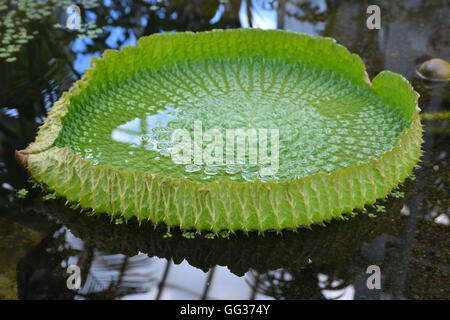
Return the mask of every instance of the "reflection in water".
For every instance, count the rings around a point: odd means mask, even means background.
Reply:
[[[166,110],[160,111],[155,114],[149,115],[144,118],[136,118],[121,125],[112,131],[111,135],[111,139],[115,141],[128,144],[134,147],[143,147],[147,150],[156,151],[161,151],[158,145],[160,141],[158,138],[163,128],[167,128],[169,122],[177,118],[178,111],[173,108],[167,108]]]
[[[377,218],[361,215],[348,221],[334,221],[325,228],[319,227],[279,236],[268,233],[264,238],[239,236],[227,239],[185,239],[177,230],[171,238],[162,238],[167,230],[145,225],[139,227],[135,221],[120,224],[105,217],[90,217],[67,208],[63,201],[43,202],[41,193],[31,188],[26,175],[16,164],[13,157],[13,149],[23,149],[33,138],[48,109],[82,72],[93,55],[98,55],[106,49],[134,43],[141,36],[158,32],[251,26],[283,28],[332,37],[362,57],[372,77],[385,68],[400,73],[410,80],[421,95],[419,104],[424,111],[446,111],[450,101],[448,84],[430,88],[414,75],[416,66],[433,57],[449,58],[449,1],[412,0],[381,2],[382,30],[365,30],[366,8],[372,1],[308,0],[262,0],[194,1],[172,0],[151,3],[157,5],[156,11],[146,1],[110,0],[82,11],[83,22],[91,15],[105,32],[94,39],[88,38],[75,40],[76,35],[61,29],[55,30],[51,19],[39,22],[39,34],[18,52],[16,62],[6,64],[0,60],[0,213],[0,297],[39,299],[47,298],[88,299],[129,298],[165,299],[178,298],[276,298],[309,299],[313,298],[396,299],[450,298],[448,281],[450,269],[448,219],[450,212],[448,197],[450,186],[448,147],[450,143],[448,120],[425,120],[424,155],[414,181],[409,181],[400,188],[405,198],[392,197],[385,203],[386,213],[377,213]],[[134,139],[150,132],[145,118],[140,120],[141,130],[136,123],[126,124],[117,132],[142,147],[141,140]],[[74,262],[81,267],[83,280],[82,290],[74,292],[66,288],[66,267]],[[365,285],[367,265],[378,264],[383,273],[382,290],[368,290]],[[31,192],[25,200],[17,200],[14,193],[23,186]]]
[[[401,236],[403,224],[408,221],[408,217],[400,214],[404,200],[393,196],[386,202],[381,202],[387,210],[374,219],[371,215],[376,213],[376,208],[347,221],[334,221],[325,227],[314,226],[312,230],[301,230],[297,233],[286,232],[281,236],[269,232],[265,236],[237,234],[229,239],[208,239],[199,234],[193,239],[185,239],[179,230],[172,230],[172,238],[163,237],[167,229],[162,226],[156,229],[150,224],[139,225],[133,218],[126,223],[111,223],[109,218],[103,215],[91,217],[75,212],[64,206],[63,201],[44,202],[38,198],[30,200],[26,215],[35,216],[39,211],[66,226],[58,229],[22,259],[20,273],[28,280],[36,271],[36,262],[57,275],[52,284],[66,282],[65,268],[70,264],[77,263],[83,271],[83,287],[77,294],[77,298],[104,298],[117,297],[150,298],[265,298],[308,298],[367,297],[371,293],[365,286],[367,266],[371,264],[381,265],[387,276],[382,288],[389,288],[390,281],[395,281],[398,270],[394,263],[398,258],[389,254],[394,248],[408,244],[410,240]],[[19,281],[20,291],[32,298],[48,294],[48,285],[38,292],[34,291],[38,286],[25,281]],[[410,180],[402,189],[407,200],[414,195],[415,184]],[[60,285],[55,294],[66,295],[68,290]],[[386,297],[393,294],[382,291],[376,294]],[[429,230],[433,235],[440,230]],[[227,270],[216,266],[226,266]],[[231,288],[229,281],[234,283]],[[369,242],[372,247],[366,247]],[[246,292],[248,296],[241,296]]]

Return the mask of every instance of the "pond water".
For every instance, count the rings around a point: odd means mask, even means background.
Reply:
[[[424,153],[412,179],[408,179],[391,196],[368,209],[369,213],[351,218],[280,235],[269,233],[262,237],[255,235],[225,235],[213,240],[199,236],[189,240],[176,230],[170,238],[164,237],[167,229],[118,220],[112,221],[104,215],[92,217],[64,205],[64,200],[46,196],[29,182],[26,173],[15,163],[14,150],[24,149],[33,139],[49,108],[83,73],[92,57],[99,56],[107,48],[117,49],[124,45],[135,44],[139,37],[157,32],[198,31],[220,28],[256,27],[285,29],[331,37],[362,57],[371,78],[383,69],[403,74],[421,95],[419,103],[423,113],[450,111],[449,82],[431,83],[418,78],[414,69],[429,58],[450,59],[450,7],[446,0],[362,1],[313,0],[251,0],[79,1],[83,33],[64,29],[68,2],[48,2],[49,10],[30,6],[11,11],[11,2],[1,0],[0,5],[0,39],[2,49],[0,64],[0,299],[317,299],[450,299],[450,256],[449,252],[450,178],[450,129],[448,120],[424,120]],[[366,29],[366,9],[372,3],[381,7],[381,30]],[[82,281],[80,290],[69,290],[66,283],[69,265],[79,265]],[[369,274],[365,272],[373,264],[381,269],[381,289],[369,290],[366,284]],[[17,191],[23,188],[29,191],[24,199],[17,197]]]

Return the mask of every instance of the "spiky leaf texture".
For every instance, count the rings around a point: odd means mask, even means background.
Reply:
[[[35,141],[25,150],[17,153],[18,160],[25,165],[31,176],[59,195],[95,211],[128,218],[135,216],[138,220],[200,230],[258,230],[294,228],[330,220],[383,198],[409,175],[421,155],[422,130],[417,103],[418,95],[404,78],[384,70],[370,82],[361,59],[330,38],[318,38],[288,31],[243,29],[192,33],[159,34],[141,38],[136,46],[124,47],[120,52],[107,49],[102,58],[93,59],[84,77],[79,81],[54,104]],[[214,176],[206,172],[207,168],[194,172],[181,165],[175,165],[163,151],[167,136],[177,128],[192,128],[192,120],[201,120],[207,126],[221,129],[247,127],[280,129],[280,168],[277,174],[265,180],[257,177],[249,180],[245,165],[232,174],[221,166]],[[153,148],[113,137],[115,130],[122,134],[137,124],[152,137]]]

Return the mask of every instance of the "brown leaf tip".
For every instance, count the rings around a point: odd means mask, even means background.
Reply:
[[[15,150],[15,157],[17,162],[25,169],[28,167],[28,163],[30,150],[31,149],[27,148],[23,150]]]

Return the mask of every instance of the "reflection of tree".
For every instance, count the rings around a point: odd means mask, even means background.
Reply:
[[[355,292],[354,299],[447,299],[450,295],[448,284],[450,264],[448,225],[437,224],[434,220],[437,215],[432,212],[438,212],[448,217],[450,213],[450,203],[446,191],[450,186],[450,179],[448,163],[442,155],[449,143],[449,136],[425,133],[426,149],[421,164],[421,169],[416,172],[416,183],[409,183],[405,199],[398,203],[403,206],[402,211],[401,223],[390,221],[391,226],[373,240],[366,239],[360,251],[342,258],[342,264],[332,260],[327,260],[325,254],[318,259],[312,258],[310,263],[304,268],[288,268],[255,275],[253,283],[259,292],[276,298],[299,299],[324,299],[322,290],[336,291],[353,284]],[[365,269],[372,264],[380,266],[382,274],[382,290],[367,290]],[[386,210],[397,216],[400,208],[388,205]],[[318,280],[318,273],[328,276],[329,282],[322,284]],[[332,285],[333,280],[340,280],[339,285]],[[437,165],[441,173],[435,171]]]
[[[16,265],[29,249],[37,245],[43,236],[40,232],[36,232],[2,217],[0,216],[0,288],[0,300],[18,299],[18,291],[16,277]]]
[[[133,257],[129,257],[121,255],[110,255],[102,253],[97,253],[95,257],[84,266],[80,266],[81,270],[87,269],[84,285],[77,293],[78,296],[88,299],[116,299],[130,294],[143,293],[149,291],[152,286],[159,280],[153,274],[149,259],[144,255],[138,255]],[[146,269],[145,273],[141,269]]]
[[[17,188],[26,186],[26,173],[16,165],[13,154],[15,149],[23,149],[34,137],[38,126],[43,120],[48,110],[61,95],[63,91],[67,90],[80,75],[73,67],[76,56],[71,47],[78,34],[64,29],[54,27],[55,23],[65,24],[58,19],[64,18],[59,7],[53,15],[49,15],[46,19],[24,25],[30,32],[37,31],[39,32],[23,46],[17,55],[17,61],[8,64],[0,58],[0,155],[8,168],[7,172],[0,171],[1,180]],[[96,25],[105,31],[92,41],[85,41],[86,46],[79,54],[101,53],[108,48],[117,49],[132,37],[137,38],[157,32],[181,30],[199,31],[214,28],[240,27],[239,16],[240,0],[231,0],[220,4],[219,1],[197,0],[193,1],[175,0],[160,2],[121,0],[112,0],[107,7],[102,0],[94,6],[83,6],[86,1],[76,2],[81,6],[82,22],[89,22],[94,16]],[[215,23],[209,23],[220,5],[224,6],[224,11],[220,19]],[[108,41],[114,30],[124,35],[115,44]],[[156,10],[151,5],[156,5]]]
[[[146,255],[138,255],[131,257],[115,254],[111,255],[100,252],[93,247],[85,246],[81,248],[75,248],[66,240],[66,232],[60,232],[56,238],[50,237],[45,239],[25,256],[18,264],[18,277],[19,299],[65,299],[72,298],[95,299],[113,299],[122,297],[126,295],[147,292],[160,280],[154,276],[150,260]],[[68,276],[66,272],[67,264],[77,258],[77,265],[81,268],[82,286],[77,292],[69,290],[66,285],[66,280]]]
[[[169,0],[162,2],[153,1],[150,4],[148,1],[138,0],[134,1],[128,0],[112,0],[108,6],[102,5],[89,10],[97,15],[96,24],[105,31],[92,43],[88,43],[86,52],[101,52],[109,47],[106,43],[115,28],[120,28],[123,33],[123,37],[117,41],[117,49],[132,36],[137,38],[159,32],[178,31],[200,31],[209,30],[215,28],[233,28],[240,27],[239,16],[240,0],[230,0],[221,4],[219,1],[201,0],[188,1],[182,0]],[[223,12],[220,19],[216,22],[210,23],[211,19],[214,17],[220,6],[223,6]]]
[[[91,217],[73,212],[59,201],[43,202],[39,199],[28,199],[24,211],[19,215],[30,217],[35,212],[41,212],[66,225],[85,243],[84,255],[69,250],[67,255],[80,255],[80,261],[84,261],[82,270],[89,270],[89,274],[95,276],[96,272],[91,272],[93,260],[89,252],[93,248],[106,252],[105,256],[123,255],[112,263],[100,263],[100,270],[121,270],[121,263],[127,264],[125,257],[134,257],[139,251],[154,256],[163,257],[176,263],[186,260],[192,265],[206,271],[216,265],[226,265],[232,272],[241,275],[251,269],[255,277],[249,284],[254,288],[253,294],[262,293],[279,299],[284,298],[297,299],[326,298],[322,290],[337,292],[351,284],[354,288],[356,298],[380,298],[380,294],[394,298],[442,298],[449,294],[443,280],[448,276],[449,254],[446,250],[448,243],[445,227],[428,220],[426,213],[437,205],[432,195],[445,198],[442,193],[444,189],[435,183],[436,177],[433,167],[436,163],[445,168],[445,161],[439,158],[448,142],[440,136],[430,134],[425,136],[428,146],[434,145],[436,149],[424,158],[423,169],[417,173],[416,182],[410,180],[402,189],[406,194],[405,199],[390,198],[385,204],[387,212],[378,215],[377,219],[371,219],[364,215],[360,215],[347,221],[334,221],[326,227],[314,227],[312,231],[300,230],[298,234],[287,232],[282,237],[268,233],[264,238],[239,235],[228,240],[220,239],[211,240],[198,236],[194,239],[186,239],[176,230],[170,239],[163,238],[166,229],[144,224],[139,227],[135,219],[120,225],[111,224],[108,216],[97,216]],[[103,298],[123,295],[132,291],[114,291],[116,283],[104,286],[98,283],[108,283],[101,277],[96,285],[86,287],[85,298]],[[383,275],[382,292],[369,292],[365,286],[365,269],[372,264],[380,265]],[[61,271],[60,263],[50,261],[64,259],[59,256],[49,257],[42,253],[45,248],[57,248],[64,243],[60,237],[40,247],[42,266],[39,270],[53,269]],[[158,297],[166,287],[184,291],[164,282],[166,277],[152,280],[155,285],[159,282]],[[48,285],[56,288],[43,287],[45,292],[68,290],[63,287],[57,289],[56,280]],[[399,213],[405,203],[414,211],[407,217]],[[22,260],[29,260],[30,265],[34,263],[37,255],[30,255]],[[440,201],[439,210],[448,210],[448,203]],[[329,280],[320,282],[318,274],[326,275]],[[127,288],[135,288],[130,281]],[[448,176],[442,183],[449,184]],[[171,264],[167,262],[166,275]],[[24,281],[24,286],[32,285]]]
[[[260,276],[254,283],[258,292],[276,299],[285,299],[289,300],[296,299],[326,299],[321,290],[341,290],[352,284],[353,278],[352,273],[340,274],[332,266],[326,267],[314,264],[314,261],[310,264],[300,269],[287,270],[283,269],[282,270],[270,271]],[[324,274],[330,274],[334,277],[320,283],[318,277],[319,273]],[[346,280],[337,281],[344,278]],[[333,283],[338,281],[338,285]]]
[[[277,298],[323,298],[323,287],[319,286],[317,274],[328,275],[329,282],[324,287],[334,291],[350,283],[354,284],[356,298],[368,298],[363,282],[358,282],[368,264],[379,264],[385,275],[383,289],[394,298],[446,298],[450,295],[448,286],[449,262],[448,226],[435,224],[435,213],[449,215],[448,191],[450,184],[448,164],[448,122],[426,122],[425,151],[429,155],[422,164],[422,174],[418,174],[417,181],[422,181],[421,188],[411,189],[407,200],[394,200],[387,206],[388,212],[373,220],[363,215],[346,222],[334,221],[325,228],[314,227],[313,231],[301,230],[298,234],[288,233],[281,237],[269,233],[263,238],[240,236],[229,240],[185,239],[178,232],[170,239],[163,239],[164,228],[154,231],[153,226],[143,225],[140,229],[135,221],[122,225],[112,225],[107,218],[80,216],[59,202],[43,204],[36,193],[23,202],[9,202],[8,197],[12,195],[0,187],[0,214],[29,228],[53,235],[64,223],[86,244],[82,249],[65,248],[66,241],[63,235],[47,237],[24,257],[18,265],[19,295],[23,298],[73,298],[74,294],[66,288],[65,280],[67,276],[60,263],[75,255],[82,266],[84,290],[80,294],[87,298],[112,298],[147,289],[139,284],[148,281],[159,287],[159,298],[167,284],[146,273],[130,278],[130,272],[147,262],[132,260],[140,250],[154,256],[165,257],[177,264],[186,259],[191,264],[206,271],[217,265],[226,265],[233,272],[240,275],[254,268],[253,298],[260,291]],[[49,107],[80,75],[72,68],[76,54],[70,49],[77,34],[53,27],[55,16],[28,27],[39,29],[39,34],[22,47],[15,63],[0,62],[0,181],[16,188],[26,186],[26,174],[14,163],[13,150],[25,147],[33,138]],[[415,54],[413,49],[400,40],[395,50],[387,50],[385,44],[394,24],[410,20],[407,26],[424,24],[436,31],[426,38],[427,54],[448,52],[448,28],[445,23],[446,1],[418,1],[411,7],[411,1],[381,2],[384,32],[365,30],[365,10],[371,1],[348,1],[326,0],[326,11],[317,10],[316,1],[297,0],[273,1],[245,0],[250,24],[260,8],[277,10],[279,28],[289,19],[324,25],[321,35],[333,37],[363,58],[372,76],[384,68],[386,61],[398,55],[406,74],[412,75],[416,60],[424,58]],[[196,0],[192,1],[172,0],[161,2],[113,0],[110,6],[101,5],[94,8],[82,7],[83,21],[92,13],[96,15],[96,22],[105,32],[92,41],[87,40],[81,54],[102,52],[109,47],[116,49],[131,38],[164,31],[186,30],[197,31],[215,28],[240,27],[239,12],[242,0],[218,1]],[[448,105],[448,87],[426,88],[416,81],[414,86],[422,95],[419,105],[429,111],[440,111]],[[112,45],[109,41],[114,29],[123,32],[123,37]],[[400,216],[399,212],[404,203],[413,211],[409,216]],[[41,210],[53,220],[38,218],[35,222],[33,213]],[[220,6],[224,6],[221,18],[211,23]],[[330,285],[333,280],[343,280],[339,287]],[[112,282],[108,274],[111,270],[116,272]],[[203,296],[209,295],[206,286]],[[97,256],[97,249],[105,251]]]
[[[154,230],[151,224],[143,224],[139,227],[135,219],[120,225],[111,224],[108,216],[97,216],[91,217],[74,212],[58,201],[44,202],[38,199],[29,199],[30,206],[26,208],[27,216],[31,216],[35,211],[42,212],[69,227],[73,234],[83,240],[85,247],[81,253],[67,252],[79,256],[81,270],[89,270],[89,276],[83,275],[84,280],[97,273],[92,270],[93,259],[90,247],[109,253],[108,256],[114,257],[114,252],[133,257],[140,251],[151,256],[163,257],[178,263],[186,260],[192,265],[206,271],[217,265],[226,265],[234,273],[242,275],[250,269],[257,271],[261,279],[257,288],[267,285],[267,271],[285,268],[301,277],[311,277],[302,272],[315,266],[314,273],[320,272],[330,274],[337,272],[340,278],[351,280],[354,276],[346,270],[349,260],[353,260],[363,243],[390,229],[390,221],[398,219],[394,213],[401,205],[401,200],[392,199],[387,206],[392,209],[391,213],[381,215],[376,219],[361,215],[348,221],[335,221],[326,227],[315,226],[312,231],[300,229],[299,234],[288,232],[281,236],[269,233],[264,237],[239,235],[230,239],[220,239],[211,240],[198,236],[194,239],[185,239],[180,232],[174,230],[172,238],[163,238],[165,227]],[[87,284],[86,297],[98,297],[121,293],[112,291],[113,287],[102,287],[97,285],[90,288]],[[100,264],[100,270],[120,270],[122,260],[109,264]],[[289,287],[282,283],[279,288],[264,293],[280,294]],[[47,246],[54,248],[62,246],[58,240],[54,240],[54,244]],[[210,272],[207,283],[212,281],[214,272]],[[24,260],[34,261],[37,257],[32,255]],[[205,287],[203,296],[208,296],[208,287]],[[294,298],[298,288],[289,293]],[[48,257],[44,257],[43,262],[52,260]],[[97,291],[101,293],[93,295],[87,294]],[[92,283],[102,282],[102,279],[98,279]],[[159,289],[160,294],[165,285]],[[309,264],[310,259],[314,264]]]
[[[415,51],[420,52],[426,48],[422,48],[425,44],[429,59],[440,50],[444,57],[448,56],[449,38],[449,30],[448,1],[443,0],[429,1],[425,0],[387,1],[355,0],[327,0],[323,1],[311,0],[279,0],[277,8],[278,28],[292,28],[297,31],[303,31],[305,23],[314,27],[317,34],[334,38],[353,52],[361,56],[366,65],[369,75],[372,77],[387,67],[408,77],[413,77],[415,65],[425,60],[413,61],[417,56]],[[366,11],[368,6],[374,4],[379,5],[381,12],[381,30],[367,30],[366,25],[367,16]]]
[[[366,9],[372,3],[369,1],[348,1],[328,0],[323,2],[323,7],[318,5],[323,1],[307,0],[280,0],[278,7],[278,27],[281,28],[300,26],[294,22],[306,23],[316,28],[319,35],[335,38],[340,43],[344,45],[352,52],[358,53],[366,63],[369,73],[372,73],[372,68],[376,67],[376,72],[383,69],[383,56],[380,52],[380,37],[379,32],[366,30]]]
[[[0,82],[0,158],[6,163],[8,170],[3,177],[1,172],[0,179],[18,188],[25,186],[26,175],[15,163],[13,154],[15,149],[23,148],[31,141],[35,134],[38,126],[43,120],[49,107],[57,100],[64,90],[68,89],[76,77],[73,71],[73,62],[75,55],[67,49],[75,35],[66,34],[53,30],[51,17],[28,24],[27,28],[39,32],[28,43],[22,46],[20,51],[16,54],[17,60],[9,64],[0,58],[0,67],[1,73]]]

